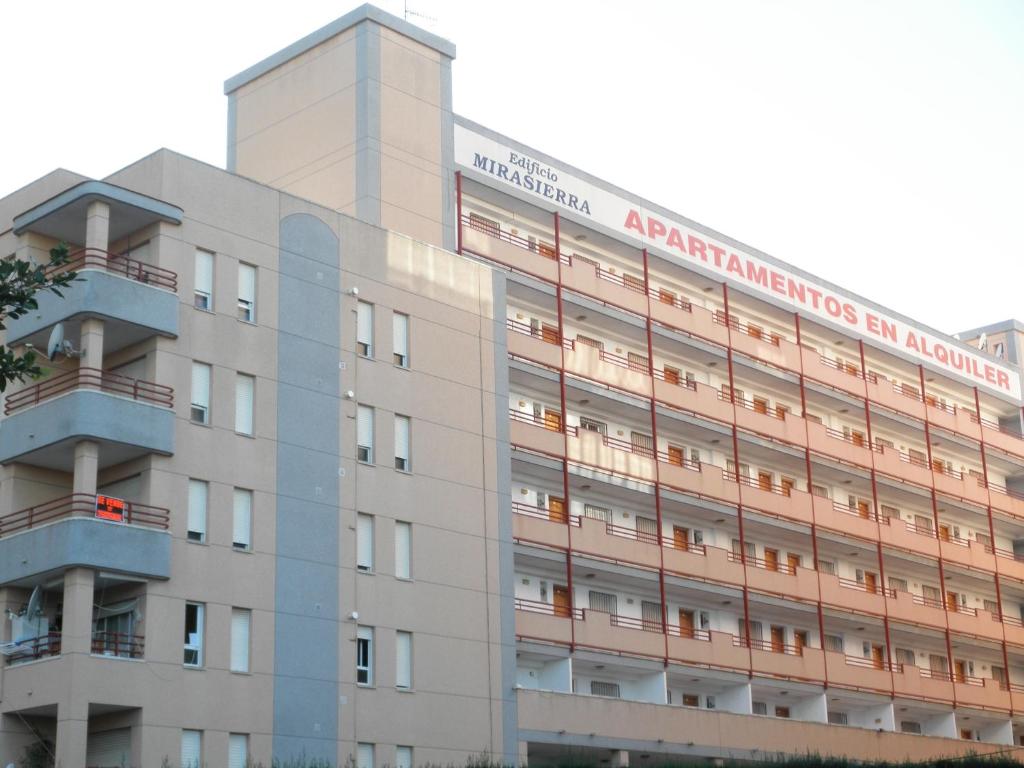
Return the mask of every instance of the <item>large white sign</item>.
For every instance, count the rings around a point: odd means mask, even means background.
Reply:
[[[864,338],[870,343],[897,350],[985,389],[1020,400],[1021,380],[1017,372],[955,344],[873,309],[821,285],[736,249],[693,229],[644,208],[508,146],[456,124],[455,129],[455,163],[536,198],[541,205],[567,211],[641,242],[644,246],[670,256],[680,263],[695,262],[752,292],[769,296],[801,312]]]

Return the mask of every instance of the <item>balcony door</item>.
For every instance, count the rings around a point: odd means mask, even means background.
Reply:
[[[662,627],[662,620],[661,603],[650,601],[642,601],[641,607],[642,611],[642,625],[645,630],[661,632]]]
[[[766,569],[772,571],[778,571],[779,561],[779,554],[777,550],[765,548],[764,553],[764,561]]]
[[[657,544],[659,543],[657,520],[653,518],[649,518],[641,516],[636,516],[636,527],[638,540],[646,543]]]
[[[550,496],[548,499],[548,504],[549,520],[556,522],[565,522],[566,518],[565,509],[565,503],[562,498]]]
[[[885,653],[884,646],[880,645],[871,645],[871,659],[874,667],[880,669],[884,668]]]
[[[694,635],[694,612],[691,610],[679,609],[678,613],[679,633],[681,637],[692,638]]]
[[[770,627],[771,645],[771,650],[776,653],[780,653],[784,652],[785,646],[785,628],[782,626],[773,625]]]
[[[554,615],[558,616],[567,617],[570,615],[570,594],[567,586],[561,585],[554,585],[553,590],[553,607]]]
[[[685,551],[689,550],[690,529],[678,526],[673,526],[673,546],[677,549]]]

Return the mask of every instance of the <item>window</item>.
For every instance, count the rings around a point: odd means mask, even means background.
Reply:
[[[248,768],[249,764],[248,759],[248,735],[233,733],[229,735],[229,749],[228,768]]]
[[[922,727],[919,722],[911,721],[901,721],[899,730],[904,733],[918,734],[922,734]]]
[[[248,435],[253,435],[254,409],[254,395],[255,377],[243,374],[238,374],[236,380],[235,427],[235,431],[241,434]]]
[[[843,637],[836,635],[832,635],[826,634],[824,637],[824,647],[826,651],[832,652],[843,653],[844,651],[844,646]]]
[[[397,631],[396,636],[396,687],[402,689],[411,689],[412,685],[412,636],[411,632]]]
[[[355,768],[374,768],[374,745],[370,743],[359,743],[357,746],[357,755]]]
[[[790,718],[790,711],[789,707],[779,705],[775,705],[775,716],[782,718]]]
[[[198,667],[203,665],[203,641],[204,605],[195,603],[186,603],[185,610],[184,653],[184,665]]]
[[[183,730],[181,738],[181,764],[182,768],[200,768],[201,764],[201,754],[202,732],[198,730]]]
[[[395,468],[402,471],[411,471],[410,450],[410,420],[408,416],[396,415],[394,427],[395,433]]]
[[[189,479],[189,499],[187,540],[202,543],[206,541],[207,523],[208,489],[208,483],[200,480]]]
[[[610,593],[605,593],[598,591],[590,590],[588,597],[589,610],[597,612],[601,612],[616,615],[617,613],[617,595]]]
[[[193,362],[192,371],[191,404],[190,418],[194,422],[201,424],[210,424],[210,418],[211,366],[203,363]]]
[[[357,411],[357,461],[365,463],[373,463],[374,412],[373,408],[367,406],[359,405]]]
[[[601,520],[607,523],[611,523],[612,519],[612,510],[610,509],[590,504],[584,504],[584,516],[588,518]]]
[[[409,316],[396,312],[393,316],[393,360],[395,365],[404,368],[409,367]]]
[[[233,496],[233,531],[232,540],[234,550],[249,551],[252,547],[252,507],[253,495],[251,490],[235,488]]]
[[[752,713],[755,715],[767,715],[767,706],[766,702],[762,702],[754,701],[752,704]]]
[[[356,654],[356,684],[368,686],[373,685],[373,627],[357,627]]]
[[[358,354],[365,357],[373,358],[373,305],[362,301],[357,302],[357,340],[356,349]]]
[[[848,714],[844,712],[832,711],[828,711],[827,718],[828,723],[834,725],[848,725]]]
[[[195,274],[194,297],[194,307],[212,312],[213,306],[214,256],[212,252],[196,249],[195,254]]]
[[[256,268],[248,264],[240,263],[238,273],[238,319],[251,323],[255,323],[256,277]]]
[[[687,707],[699,707],[699,696],[695,694],[688,694],[684,693],[682,696],[682,706]]]
[[[580,417],[580,428],[603,435],[607,435],[607,424],[596,420],[585,417]]]
[[[410,746],[396,746],[395,768],[413,768],[413,748]]]
[[[374,520],[372,516],[357,512],[357,534],[356,538],[357,548],[357,570],[365,572],[372,572],[374,563],[373,551],[374,541],[373,533],[374,525]]]
[[[411,522],[396,521],[395,526],[395,574],[396,578],[411,579]]]
[[[616,698],[620,698],[620,688],[619,684],[615,683],[599,681],[591,681],[590,687],[591,689],[591,695]]]
[[[248,672],[250,664],[251,611],[247,609],[233,608],[231,615],[230,640],[230,669],[234,672]]]

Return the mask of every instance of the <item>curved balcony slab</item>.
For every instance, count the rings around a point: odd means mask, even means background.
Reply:
[[[168,579],[170,575],[170,534],[163,530],[112,522],[86,517],[74,517],[0,538],[0,585],[7,585],[36,576],[78,566],[156,579]]]
[[[169,455],[174,451],[174,414],[171,409],[99,391],[79,389],[39,403],[8,417],[0,424],[0,463],[15,461],[67,472],[73,469],[75,443],[86,438],[100,444],[99,467],[103,468],[150,453]]]
[[[171,337],[178,336],[178,298],[175,293],[149,284],[100,270],[86,269],[79,272],[76,281],[63,291],[63,298],[47,291],[37,295],[38,309],[8,322],[8,339],[10,343],[31,343],[40,349],[45,349],[50,331],[57,322],[66,321],[66,338],[74,339],[79,337],[78,325],[83,318],[96,317],[109,321],[104,333],[104,350],[109,353],[139,342],[155,334]]]

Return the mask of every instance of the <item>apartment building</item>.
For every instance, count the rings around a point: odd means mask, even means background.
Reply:
[[[39,312],[9,324],[7,342],[43,348],[58,322],[70,343],[47,378],[9,393],[0,432],[0,597],[11,613],[0,681],[0,762],[43,735],[66,765],[175,764],[220,766],[301,754],[364,767],[459,762],[472,753],[538,765],[580,761],[618,765],[801,752],[898,759],[997,751],[1013,755],[1024,741],[1024,472],[1018,323],[1011,321],[949,337],[458,115],[451,104],[454,44],[365,5],[228,80],[227,172],[163,150],[99,182],[58,171],[0,201],[3,252],[39,258],[59,239],[73,244],[83,280],[65,301],[45,297]]]

